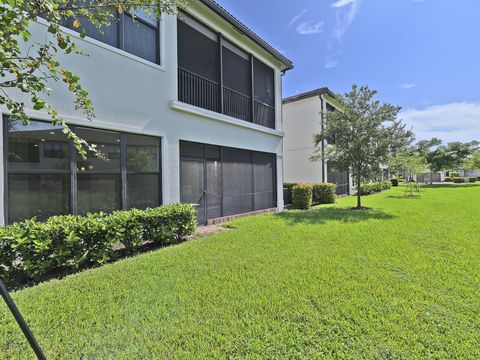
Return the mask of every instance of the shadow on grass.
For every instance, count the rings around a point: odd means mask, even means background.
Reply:
[[[395,216],[386,213],[381,210],[372,209],[366,210],[354,210],[350,208],[334,208],[331,207],[327,208],[318,208],[305,211],[289,211],[275,214],[273,215],[293,224],[297,223],[318,224],[322,224],[333,221],[345,223],[356,223],[372,219],[385,220],[389,220],[395,218]]]

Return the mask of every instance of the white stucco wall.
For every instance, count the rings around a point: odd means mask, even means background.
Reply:
[[[157,136],[162,138],[163,202],[176,202],[180,201],[179,156],[179,140],[184,140],[273,153],[277,155],[278,186],[277,190],[278,208],[283,209],[282,175],[283,171],[282,152],[283,132],[277,131],[282,129],[281,102],[281,64],[262,48],[198,2],[192,2],[191,14],[225,36],[229,40],[247,51],[268,65],[275,69],[277,130],[269,129],[183,104],[177,102],[177,50],[176,17],[171,15],[164,16],[162,23],[162,65],[156,65],[92,39],[80,39],[76,33],[67,29],[65,31],[76,38],[77,46],[90,56],[66,55],[60,56],[62,65],[80,76],[82,85],[88,90],[95,108],[96,119],[90,122],[80,113],[74,109],[71,94],[63,88],[63,83],[52,84],[53,91],[49,100],[68,123]],[[47,35],[45,23],[36,23],[32,25],[33,41],[42,43]],[[45,113],[29,110],[28,112],[32,119],[49,119]],[[9,114],[5,109],[0,109],[0,113]],[[0,205],[0,212],[3,212],[3,201]],[[3,184],[0,184],[0,192],[3,192]],[[21,94],[16,94],[17,98],[22,98]]]
[[[285,137],[284,138],[284,172],[285,176],[284,180],[286,183],[293,182],[322,182],[322,161],[316,161],[314,162],[309,159],[314,150],[313,139],[313,134],[321,130],[321,102],[318,95],[308,98],[293,102],[287,103],[283,105],[283,117]]]

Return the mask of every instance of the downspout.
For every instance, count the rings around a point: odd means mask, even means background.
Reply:
[[[322,166],[322,183],[326,182],[325,166],[326,162],[325,157],[325,140],[322,140],[321,148],[322,150],[322,162],[321,160]],[[322,94],[319,95],[321,106],[321,130],[323,134],[324,128],[324,123],[325,105],[325,101],[323,98]]]

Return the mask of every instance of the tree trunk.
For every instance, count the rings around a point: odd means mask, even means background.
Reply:
[[[359,175],[357,177],[357,208],[360,209],[361,207],[361,175]],[[360,172],[358,173],[360,174]]]

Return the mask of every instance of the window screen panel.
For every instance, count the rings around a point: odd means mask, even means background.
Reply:
[[[205,34],[192,27],[180,19],[177,20],[178,53],[178,66],[194,74],[218,83],[219,79],[218,69],[219,67],[218,42]]]
[[[275,182],[274,163],[275,159],[274,155],[265,153],[253,152],[254,170],[255,210],[261,210],[275,207],[274,200],[275,202]]]
[[[205,156],[205,145],[200,143],[191,142],[185,141],[180,141],[180,155],[184,157],[195,157],[204,158]]]
[[[62,127],[54,126],[45,122],[31,121],[30,125],[25,126],[22,121],[11,119],[8,122],[8,167],[9,171],[14,171],[18,170],[25,171],[48,171],[52,170],[59,171],[67,171],[69,168],[69,158],[68,143],[66,138],[62,131]]]
[[[97,157],[94,153],[88,152],[86,160],[77,155],[77,170],[79,173],[88,172],[120,172],[120,134],[116,132],[105,131],[96,129],[82,128],[78,128],[75,132],[83,139],[85,139],[90,145],[96,145],[97,150],[102,154],[103,158]]]
[[[139,209],[154,208],[159,206],[159,175],[151,174],[129,174],[127,177],[127,205],[128,209],[134,208]]]
[[[110,212],[121,209],[121,182],[120,175],[106,175],[80,174],[77,177],[78,199],[78,212],[80,215],[84,215],[89,212],[93,213],[102,212],[110,213]]]
[[[138,17],[135,21],[129,14],[125,14],[124,19],[124,50],[130,53],[157,64],[159,59],[157,58],[159,44],[157,35],[158,33],[157,27],[143,22]]]
[[[65,174],[10,174],[8,177],[8,222],[21,221],[35,216],[40,220],[45,220],[51,216],[55,215],[66,214],[69,212],[69,175]]]
[[[223,55],[223,81],[224,87],[223,91],[224,101],[224,114],[247,121],[251,121],[251,67],[248,55],[233,45],[226,42],[222,49]]]
[[[224,216],[249,212],[253,211],[253,165],[251,161],[251,151],[228,148],[223,148],[222,158],[223,166],[223,192],[224,196],[223,201]]]
[[[255,100],[266,104],[271,106],[275,106],[274,97],[275,99],[274,82],[274,71],[266,65],[254,58],[254,82]]]
[[[118,20],[116,19],[112,20],[111,24],[106,27],[98,27],[94,25],[86,18],[78,17],[82,26],[77,29],[73,29],[79,32],[84,32],[89,37],[118,48]]]
[[[159,139],[155,137],[132,134],[127,134],[126,137],[127,145],[126,166],[128,172],[159,172],[160,152],[160,148]]]

